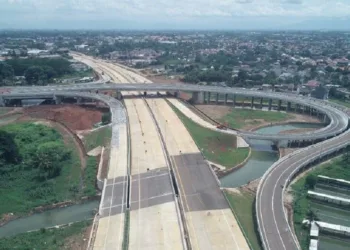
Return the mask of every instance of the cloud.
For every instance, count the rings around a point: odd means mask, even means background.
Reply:
[[[115,20],[124,19],[141,21],[144,20],[156,20],[159,22],[170,19],[174,21],[197,18],[246,18],[269,17],[297,18],[336,17],[350,17],[350,1],[346,0],[266,0],[155,0],[51,0],[0,0],[0,16],[8,18],[7,22],[17,22],[25,20],[82,20]]]

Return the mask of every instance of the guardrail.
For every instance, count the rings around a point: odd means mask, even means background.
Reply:
[[[317,159],[319,159],[336,151],[349,145],[350,145],[350,140],[349,142],[343,143],[332,148],[322,152],[316,152],[315,156],[313,156],[298,166],[286,180],[283,188],[282,208],[283,206],[285,220],[288,221],[287,214],[283,204],[284,192],[286,188],[290,183],[296,176],[304,167]],[[280,164],[289,158],[298,154],[309,148],[316,146],[322,147],[322,145],[327,144],[334,141],[340,139],[338,138],[350,134],[350,131],[347,132],[331,139],[321,142],[313,146],[310,146],[306,148],[300,149],[289,154],[283,157],[278,161],[273,164],[264,174],[260,181],[257,191],[256,196],[257,197],[255,207],[256,211],[259,211],[258,206],[258,201],[259,195],[261,191],[261,185],[269,174],[273,170]],[[264,249],[268,249],[266,245],[265,238],[262,234],[261,229],[261,223],[258,214],[256,217],[259,229],[260,238]],[[287,222],[289,231],[291,234],[297,247],[300,249],[300,246],[296,236],[295,236],[294,229],[293,231]]]

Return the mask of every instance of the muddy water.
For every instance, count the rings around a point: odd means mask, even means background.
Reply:
[[[53,226],[59,225],[91,219],[94,217],[94,211],[99,207],[99,201],[91,201],[81,204],[73,205],[68,207],[49,210],[41,213],[35,214],[30,216],[17,219],[6,224],[0,228],[0,237],[8,237],[13,236],[17,234],[38,230],[42,228],[55,227]]]

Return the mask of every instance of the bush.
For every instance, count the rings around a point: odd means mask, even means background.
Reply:
[[[101,119],[102,125],[105,125],[111,122],[111,113],[109,112],[107,113],[105,113],[103,114]]]
[[[306,178],[305,186],[306,184],[310,189],[314,189],[314,188],[317,183],[317,176],[312,174],[310,176],[309,174]]]

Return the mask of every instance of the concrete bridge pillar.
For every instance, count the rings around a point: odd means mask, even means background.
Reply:
[[[271,110],[272,108],[272,99],[269,99],[268,106],[268,110]]]
[[[253,110],[254,106],[254,97],[252,97],[251,102],[251,107]]]
[[[81,104],[82,103],[82,99],[83,98],[79,97],[77,99],[77,104]]]
[[[280,112],[281,108],[282,102],[280,99],[278,102],[278,109]]]
[[[56,105],[58,105],[62,103],[62,97],[54,95],[53,100],[54,100]]]
[[[219,93],[216,93],[216,97],[215,101],[216,99],[216,104],[218,104],[219,100]]]
[[[232,105],[235,106],[236,102],[236,96],[234,93],[232,96]]]
[[[0,97],[0,106],[3,106],[1,107],[5,106],[4,98],[1,96]]]
[[[291,110],[291,102],[287,102],[287,106],[286,110],[289,111]]]
[[[323,114],[323,123],[327,124],[328,120],[328,116],[325,114]]]
[[[203,104],[204,102],[204,94],[205,93],[201,92],[195,91],[197,92],[193,92],[192,95],[192,100],[194,104]]]
[[[300,105],[296,104],[295,103],[295,109],[294,110],[297,114],[298,110],[298,106]]]
[[[207,92],[207,96],[208,104],[210,104],[211,98],[211,92]]]
[[[122,99],[122,95],[120,91],[117,91],[116,94],[116,99],[121,100]],[[147,94],[147,92],[144,92],[145,97]]]
[[[261,98],[260,101],[260,107],[262,110],[263,106],[263,98]]]
[[[225,98],[224,103],[226,106],[228,98],[228,94],[225,94]]]

